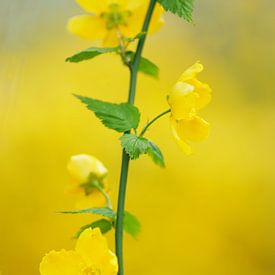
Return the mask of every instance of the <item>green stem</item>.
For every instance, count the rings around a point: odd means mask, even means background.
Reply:
[[[146,124],[142,131],[141,130],[140,137],[142,137],[151,125],[160,118],[165,115],[171,112],[171,109],[169,109],[165,111],[158,115]]]
[[[133,104],[135,99],[136,82],[137,78],[138,70],[141,56],[145,43],[151,19],[157,0],[151,0],[148,9],[141,32],[145,33],[145,34],[139,41],[135,55],[134,59],[131,65],[131,79],[130,90],[128,100],[129,103]]]
[[[99,187],[96,187],[102,194],[104,197],[106,201],[106,206],[111,209],[112,209],[112,205],[111,200],[109,195],[102,187],[98,186]]]
[[[88,183],[88,187],[96,188],[104,197],[106,202],[106,207],[110,208],[111,209],[112,209],[112,205],[111,200],[109,195],[104,189],[102,186],[102,183],[98,180],[93,179],[93,180],[85,184],[82,184],[82,186],[84,189],[87,185]]]
[[[115,232],[116,252],[116,256],[117,254],[119,268],[118,275],[124,275],[123,256],[123,223],[125,203],[126,191],[128,173],[129,165],[129,157],[123,149],[122,155],[122,159],[120,179],[119,194],[118,199],[117,212],[117,216]],[[129,90],[128,103],[133,104],[135,99],[137,78],[139,64],[142,52],[146,38],[145,34],[139,41],[134,59],[130,66],[130,85]],[[147,33],[152,15],[156,4],[156,0],[151,0],[149,5],[142,29],[141,31]]]

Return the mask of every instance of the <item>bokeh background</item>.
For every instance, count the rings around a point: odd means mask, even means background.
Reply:
[[[127,208],[138,216],[142,223],[142,231],[137,241],[127,236],[125,242],[126,274],[201,275],[275,275],[275,172],[274,165],[275,145],[275,91],[274,87],[275,63],[275,21],[274,16],[275,2],[271,0],[230,1],[208,0],[197,0],[193,26],[171,15],[165,15],[166,24],[160,31],[149,38],[144,55],[159,65],[161,72],[159,81],[140,74],[136,104],[143,112],[143,122],[167,108],[165,97],[170,87],[185,68],[199,60],[205,65],[205,72],[199,77],[213,88],[213,102],[200,114],[212,124],[212,130],[209,139],[193,146],[196,154],[190,157],[183,155],[174,141],[170,131],[168,118],[164,118],[149,132],[149,136],[161,147],[166,158],[167,169],[159,169],[146,157],[131,164],[127,202]],[[0,270],[3,275],[36,275],[41,257],[51,249],[71,248],[75,245],[71,237],[80,226],[90,221],[90,216],[68,216],[54,213],[59,210],[74,208],[74,198],[64,191],[70,181],[65,167],[69,158],[72,154],[89,153],[101,159],[109,169],[109,181],[114,201],[117,193],[121,152],[117,134],[104,128],[97,119],[72,97],[72,92],[116,102],[124,101],[127,95],[128,73],[116,56],[103,56],[92,61],[76,65],[65,63],[64,59],[79,50],[94,45],[86,41],[82,41],[66,32],[65,26],[68,18],[82,11],[72,0],[25,1],[17,0],[1,0],[0,8],[0,190]],[[113,244],[112,234],[108,234],[109,242]]]

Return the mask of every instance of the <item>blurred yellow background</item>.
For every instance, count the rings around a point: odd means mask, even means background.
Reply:
[[[212,130],[209,139],[193,146],[196,152],[191,158],[183,155],[177,146],[170,132],[168,116],[149,132],[149,137],[161,147],[166,159],[167,169],[160,169],[146,157],[131,164],[127,201],[127,208],[138,216],[142,223],[142,231],[137,242],[127,236],[125,240],[126,274],[191,275],[275,275],[275,156],[275,91],[273,83],[275,71],[275,23],[274,14],[275,2],[271,0],[229,1],[212,0],[208,1],[197,0],[193,25],[167,14],[165,27],[148,39],[144,55],[159,65],[161,72],[159,81],[140,75],[136,103],[143,115],[143,123],[167,108],[166,95],[170,87],[184,70],[199,59],[206,67],[200,79],[210,84],[213,89],[213,101],[203,112],[202,116],[212,124]],[[0,233],[0,274],[5,275],[38,275],[38,266],[43,255],[51,249],[72,248],[74,244],[71,238],[80,225],[90,222],[90,216],[71,216],[56,214],[56,210],[73,209],[74,198],[64,192],[70,180],[66,170],[67,161],[72,154],[87,153],[97,156],[109,169],[109,180],[114,201],[117,194],[121,151],[117,134],[104,128],[97,119],[72,97],[72,92],[115,102],[125,101],[128,90],[128,71],[121,65],[118,57],[110,55],[99,57],[93,61],[76,64],[65,63],[64,59],[79,50],[94,45],[86,41],[82,41],[66,32],[65,26],[68,18],[82,12],[73,0],[17,1],[1,0],[0,5],[0,145],[0,212],[1,216]],[[113,243],[111,233],[108,242]]]

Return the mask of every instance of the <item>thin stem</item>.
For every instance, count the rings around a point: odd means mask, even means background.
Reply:
[[[124,275],[123,258],[123,223],[125,203],[126,192],[128,172],[129,166],[129,157],[127,153],[123,149],[122,155],[122,159],[120,179],[119,193],[117,209],[117,216],[115,233],[116,251],[116,256],[117,254],[119,268],[118,275]],[[139,64],[142,52],[146,38],[146,34],[139,40],[136,52],[133,62],[129,65],[130,71],[130,83],[128,99],[128,103],[133,104],[135,99],[137,78]],[[151,0],[149,5],[142,29],[141,31],[147,33],[152,15],[156,4],[156,0]]]
[[[148,9],[141,32],[145,33],[145,34],[139,41],[135,55],[131,68],[131,76],[132,74],[131,80],[132,84],[131,82],[132,89],[130,89],[128,100],[129,103],[133,104],[135,99],[136,83],[138,71],[139,64],[141,56],[144,46],[146,40],[147,34],[151,19],[157,0],[151,0]]]
[[[96,188],[101,192],[104,197],[106,201],[106,206],[111,209],[112,209],[112,205],[111,200],[109,195],[103,188],[99,187]]]
[[[117,212],[117,216],[115,232],[116,252],[118,260],[119,268],[119,270],[118,275],[123,275],[124,271],[123,266],[123,227],[124,209],[126,193],[127,179],[128,175],[129,163],[129,157],[125,151],[123,149],[122,156],[121,172],[120,177],[120,184],[118,202]]]
[[[106,206],[110,208],[111,209],[112,209],[112,205],[111,200],[109,195],[104,189],[99,182],[100,181],[93,181],[92,184],[92,186],[98,190],[104,197],[106,202]]]
[[[165,115],[171,112],[171,109],[169,109],[165,111],[158,115],[146,124],[142,131],[141,130],[140,137],[142,137],[143,136],[150,126],[160,118]]]

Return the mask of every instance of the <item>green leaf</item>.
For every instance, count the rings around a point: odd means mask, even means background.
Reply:
[[[124,134],[120,139],[122,147],[124,148],[126,152],[130,157],[132,159],[138,159],[141,154],[145,154],[147,153],[148,145],[148,141],[146,138],[135,136],[137,135],[129,134]]]
[[[166,166],[165,165],[163,156],[160,150],[157,145],[147,139],[146,138],[137,136],[133,134],[124,134],[120,139],[122,147],[124,148],[126,152],[130,157],[130,158],[134,160],[139,158],[141,154],[148,154],[156,164],[162,167]]]
[[[106,207],[101,207],[103,208],[90,208],[78,210],[66,211],[62,211],[59,213],[68,214],[87,214],[87,213],[99,215],[106,217],[112,220],[113,222],[116,218],[116,215],[114,211],[110,208]]]
[[[142,57],[140,59],[139,66],[138,70],[143,73],[147,75],[151,76],[155,78],[158,78],[159,74],[159,68],[152,62],[149,59]],[[133,61],[135,54],[135,53],[131,51],[127,51],[126,54],[127,57],[132,61]]]
[[[124,230],[133,237],[136,238],[140,232],[141,226],[140,222],[139,221],[135,216],[130,213],[126,211],[125,210],[124,217]]]
[[[127,103],[116,104],[102,101],[83,96],[75,95],[82,103],[86,104],[88,109],[94,112],[95,114],[101,121],[106,127],[120,132],[125,132],[138,127],[140,118],[140,114],[138,108],[131,104]]]
[[[189,22],[192,22],[192,15],[194,7],[194,0],[157,0],[163,7],[166,11],[169,11],[183,18]]]
[[[100,229],[102,234],[104,234],[111,230],[113,226],[113,223],[110,221],[105,219],[102,219],[98,220],[89,224],[82,226],[79,230],[74,236],[74,238],[79,238],[79,237],[83,231],[89,228],[98,228]]]
[[[138,70],[143,73],[151,76],[155,78],[158,78],[159,74],[159,68],[154,63],[149,60],[145,58],[141,57]]]
[[[94,214],[103,216],[111,220],[103,219],[101,219],[86,225],[82,226],[79,231],[75,234],[74,238],[78,238],[83,231],[88,228],[94,228],[99,227],[101,231],[103,234],[108,232],[114,226],[115,226],[116,217],[116,213],[111,209],[107,207],[102,207],[104,208],[89,208],[80,210],[64,211],[63,211],[59,213],[68,214]],[[140,230],[141,225],[137,218],[133,215],[126,211],[125,210],[124,217],[124,230],[128,233],[134,237],[138,237],[137,236]]]
[[[119,47],[107,48],[102,48],[93,47],[86,49],[66,59],[66,62],[73,62],[75,63],[91,59],[99,55],[107,53],[116,52],[119,50]]]
[[[147,150],[148,155],[150,156],[155,163],[161,167],[165,167],[165,164],[163,155],[161,151],[157,145],[151,141],[149,141],[149,146]]]

